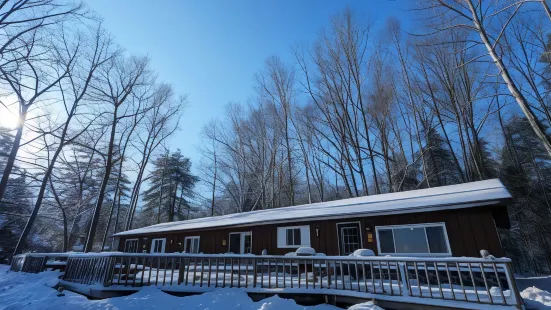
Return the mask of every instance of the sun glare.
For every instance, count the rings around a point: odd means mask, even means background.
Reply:
[[[4,107],[0,107],[0,127],[11,129],[14,129],[17,125],[18,121],[18,117],[16,113],[12,113],[14,112],[8,110]]]

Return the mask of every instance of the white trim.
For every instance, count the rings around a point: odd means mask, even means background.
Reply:
[[[239,234],[240,236],[240,253],[233,253],[236,254],[252,254],[252,231],[247,231],[243,232],[232,232],[228,234],[230,235],[235,234]],[[246,235],[250,236],[250,253],[245,253],[245,236],[248,236]],[[228,237],[228,253],[230,252],[231,246],[231,238]]]
[[[359,226],[360,242],[360,248],[364,248],[362,247],[364,246],[363,241],[362,226],[361,221],[354,221],[350,222],[340,222],[336,223],[337,236],[338,244],[338,251],[341,256],[341,247],[340,243],[341,241],[339,229],[339,225],[344,224],[342,225],[349,224],[356,224],[356,222]]]
[[[297,249],[301,247],[311,247],[310,229],[310,225],[299,225],[295,226],[287,226],[277,227],[277,248],[284,248]],[[288,229],[300,229],[301,235],[301,241],[299,245],[287,245],[287,241],[286,236]]]
[[[165,253],[166,245],[166,238],[156,238],[151,240],[151,246],[150,253]],[[161,252],[154,252],[155,245],[155,241],[162,241],[162,247]]]
[[[446,226],[445,222],[435,222],[431,223],[420,223],[416,224],[396,225],[389,225],[375,226],[375,230],[376,234],[378,255],[401,256],[438,256],[443,257],[452,256],[452,253]],[[385,253],[381,251],[379,233],[379,229],[391,229],[416,228],[423,227],[423,228],[432,227],[442,227],[443,229],[446,245],[448,253]],[[425,241],[427,245],[427,248],[430,252],[430,246],[428,242],[428,238],[425,229]],[[396,251],[396,246],[394,238],[394,231],[392,235],[393,237],[394,247]]]
[[[189,239],[194,240],[192,239],[199,239],[199,241],[197,247],[197,252],[195,254],[201,253],[200,252],[200,236],[188,236],[184,238],[184,252],[188,253],[186,248],[187,240]],[[193,241],[191,243],[191,251],[193,248]],[[195,253],[192,251],[188,252],[191,253]]]
[[[123,252],[128,253],[140,253],[138,252],[139,248],[139,238],[134,238],[130,239],[126,239],[125,241],[125,244]],[[125,251],[127,250],[127,242],[129,241],[137,241],[136,246],[136,252],[129,252]]]

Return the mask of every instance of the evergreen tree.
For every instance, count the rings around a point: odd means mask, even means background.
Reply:
[[[144,192],[143,199],[144,205],[141,211],[142,215],[143,224],[150,224],[185,219],[189,217],[190,206],[189,199],[193,197],[193,189],[198,178],[190,173],[191,163],[189,159],[184,157],[179,150],[171,154],[167,151],[164,155],[157,157],[153,162],[154,167],[149,179],[150,187]]]
[[[419,164],[415,163],[408,165],[407,159],[399,153],[397,155],[395,154],[390,164],[391,167],[392,179],[395,180],[393,185],[394,185],[393,191],[396,192],[403,191],[412,190],[416,189],[419,182],[417,176],[419,173]]]
[[[423,187],[432,187],[456,184],[460,183],[460,178],[459,173],[455,167],[451,153],[447,147],[444,140],[434,127],[428,126],[429,128],[425,134],[426,144],[423,149],[425,166],[426,177],[423,182]]]
[[[11,253],[15,247],[19,236],[26,222],[26,215],[30,213],[32,201],[32,194],[28,186],[27,171],[17,166],[14,166],[8,182],[5,194],[0,204],[0,248],[3,248],[6,253]],[[4,171],[4,167],[6,163],[6,159],[13,143],[13,135],[0,127],[0,172]]]
[[[511,229],[507,232],[503,232],[504,246],[517,265],[517,270],[530,270],[540,273],[549,273],[551,269],[551,239],[548,224],[551,220],[551,202],[547,194],[551,189],[551,163],[544,148],[539,143],[529,124],[525,118],[519,117],[513,117],[505,126],[505,145],[502,150],[499,176],[514,197],[514,203],[508,208],[511,222]]]

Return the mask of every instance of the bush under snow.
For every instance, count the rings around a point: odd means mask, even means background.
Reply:
[[[547,291],[540,289],[536,287],[528,287],[520,293],[523,299],[524,299],[525,305],[527,309],[551,309],[551,293]]]
[[[384,310],[384,309],[376,305],[372,302],[371,301],[369,302],[363,303],[355,305],[354,305],[347,310]]]
[[[296,254],[299,256],[315,256],[316,254],[316,250],[310,247],[300,247],[296,250]]]
[[[366,257],[375,256],[375,254],[372,250],[368,249],[357,249],[359,250],[355,250],[351,255],[351,256],[358,257]]]

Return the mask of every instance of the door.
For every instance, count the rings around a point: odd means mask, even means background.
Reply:
[[[248,254],[252,253],[251,243],[252,239],[252,235],[251,232],[241,232],[237,233],[229,233],[229,252],[236,254]]]
[[[167,238],[157,238],[159,239],[154,239],[152,240],[151,249],[150,253],[165,253],[166,239]]]
[[[185,237],[184,244],[185,244],[185,248],[184,249],[185,253],[190,253],[195,254],[199,253],[199,249],[200,237],[198,236],[193,236],[191,237]]]
[[[341,256],[348,255],[352,253],[356,250],[362,248],[362,240],[360,222],[353,222],[351,223],[338,223],[337,227],[339,238],[339,251]]]

